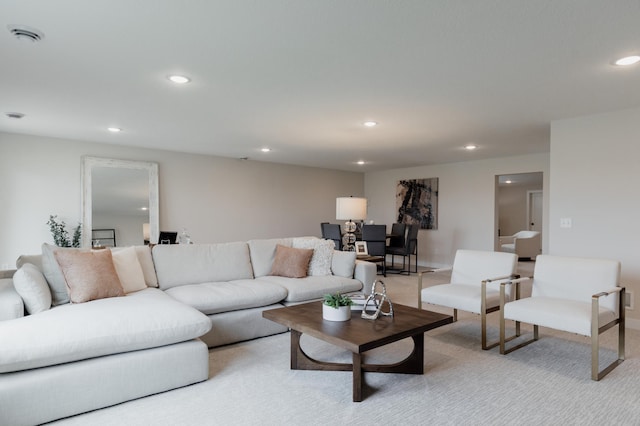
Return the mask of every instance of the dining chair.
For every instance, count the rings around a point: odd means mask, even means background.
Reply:
[[[369,257],[375,257],[375,259],[365,259],[365,260],[377,263],[381,263],[382,273],[386,277],[386,225],[365,224],[362,228],[362,241],[367,242],[367,249]]]
[[[336,250],[342,250],[343,247],[342,242],[342,238],[341,229],[339,224],[332,224],[325,222],[321,224],[322,239],[329,239],[334,241]]]
[[[386,247],[404,247],[405,241],[406,224],[402,223],[393,223],[392,226],[391,233],[389,239],[389,243]]]
[[[419,225],[415,224],[411,224],[406,227],[406,236],[404,236],[404,244],[401,246],[387,246],[386,253],[392,255],[392,263],[391,268],[387,268],[388,272],[411,275],[411,255],[415,256],[415,269],[413,272],[417,273],[417,258],[418,254],[417,247],[417,240],[419,228]],[[394,259],[396,255],[403,256],[403,262],[402,269],[398,269],[394,268]],[[404,268],[408,265],[408,268]]]

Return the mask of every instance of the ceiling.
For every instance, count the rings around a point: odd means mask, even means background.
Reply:
[[[550,121],[640,106],[640,64],[625,68],[610,65],[614,59],[640,52],[640,0],[567,0],[545,1],[513,0],[399,0],[192,0],[187,2],[175,0],[3,0],[0,4],[0,131],[248,159],[354,171],[368,171],[544,152],[549,152]],[[6,27],[13,24],[26,25],[44,32],[44,39],[37,43],[16,39]],[[166,80],[169,74],[184,74],[193,80],[180,87]],[[23,112],[23,119],[6,118],[5,112]],[[124,129],[115,135],[105,129],[111,125]],[[462,149],[469,142],[479,146],[474,152]],[[368,119],[379,123],[371,129],[361,124]]]

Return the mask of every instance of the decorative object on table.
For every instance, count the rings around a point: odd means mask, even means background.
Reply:
[[[391,302],[387,295],[385,284],[380,280],[376,280],[372,285],[371,292],[366,301],[362,311],[361,318],[366,319],[373,320],[377,319],[380,315],[393,317],[393,307]],[[387,312],[383,312],[382,309],[385,302],[387,303],[389,308]],[[374,312],[370,313],[366,310],[370,305],[375,308]],[[381,291],[378,291],[378,284],[381,288]]]
[[[357,255],[360,256],[368,255],[368,251],[367,242],[365,241],[356,241],[355,244],[355,250]]]
[[[69,234],[66,228],[66,224],[64,221],[58,222],[57,215],[50,215],[49,220],[46,224],[50,226],[50,229],[55,245],[59,247],[80,247],[82,227],[81,223],[75,228],[72,239],[70,239]]]
[[[397,223],[416,224],[420,225],[420,229],[437,229],[438,222],[437,218],[438,202],[438,178],[430,178],[426,179],[404,180],[398,181],[396,192]]]
[[[191,239],[188,233],[187,232],[186,228],[183,228],[182,232],[179,234],[178,239],[178,244],[191,244]]]
[[[355,249],[354,244],[356,240],[355,232],[357,227],[353,220],[362,220],[366,219],[367,211],[367,198],[349,197],[338,197],[336,200],[336,220],[345,220],[343,240],[343,251],[354,251]]]
[[[346,321],[351,319],[351,306],[353,302],[349,296],[338,293],[333,294],[325,294],[323,297],[323,319],[331,321]]]

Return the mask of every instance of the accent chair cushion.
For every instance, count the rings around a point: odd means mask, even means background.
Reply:
[[[34,264],[26,263],[16,271],[13,277],[13,282],[15,289],[22,299],[26,309],[29,314],[35,314],[50,309],[52,300],[51,292],[44,276],[40,270]]]
[[[54,251],[54,255],[63,273],[71,303],[81,303],[104,298],[124,296],[125,294],[113,263],[111,251],[107,249],[87,251],[59,250]]]
[[[315,250],[309,249],[295,248],[278,245],[277,244],[275,256],[271,272],[271,276],[279,276],[293,278],[299,278],[306,277],[310,261]]]

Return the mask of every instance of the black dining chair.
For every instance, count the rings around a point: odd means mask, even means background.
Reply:
[[[400,247],[404,247],[405,241],[406,224],[402,223],[393,223],[392,226],[391,233],[389,239],[389,243],[386,247],[394,247],[398,248]]]
[[[386,225],[368,225],[366,224],[362,226],[362,241],[366,241],[367,245],[368,258],[363,260],[381,264],[381,272],[386,278]]]
[[[404,238],[404,243],[402,247],[392,246],[387,246],[386,253],[392,255],[392,264],[388,271],[391,272],[410,275],[411,271],[411,255],[415,256],[415,269],[413,272],[417,273],[417,258],[418,254],[417,245],[418,247],[417,240],[419,228],[419,225],[413,224],[407,226],[406,236]],[[402,269],[394,269],[394,259],[395,255],[403,256],[403,262]],[[406,270],[405,267],[408,263],[408,267]]]
[[[334,241],[336,250],[343,250],[341,229],[339,224],[321,223],[321,230],[323,239],[329,239]]]

